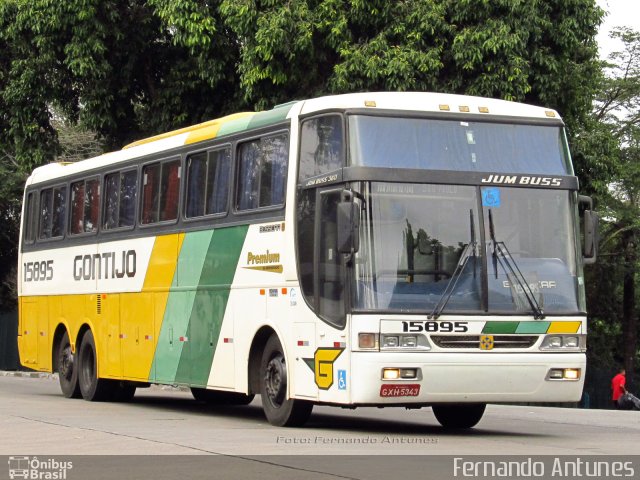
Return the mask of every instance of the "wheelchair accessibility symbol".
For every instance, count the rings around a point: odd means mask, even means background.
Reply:
[[[491,187],[482,188],[482,203],[483,207],[500,207],[501,201],[500,194],[500,190],[497,188]]]
[[[347,382],[346,377],[346,370],[338,370],[338,389],[341,390],[346,390],[346,386]]]

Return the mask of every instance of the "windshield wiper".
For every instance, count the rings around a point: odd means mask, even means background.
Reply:
[[[497,265],[499,261],[506,273],[510,272],[512,277],[516,279],[526,298],[534,314],[534,319],[544,319],[545,317],[543,310],[538,303],[532,290],[518,266],[515,260],[510,253],[505,243],[496,241],[495,236],[495,230],[491,208],[488,211],[490,236],[493,246],[493,262],[495,277],[497,280],[498,276]]]
[[[473,265],[474,279],[476,275],[477,244],[475,234],[475,230],[473,210],[470,210],[470,243],[467,244],[462,252],[455,269],[445,289],[438,302],[429,316],[428,319],[437,319],[442,313],[455,289],[456,286],[471,256],[474,258],[474,267]]]

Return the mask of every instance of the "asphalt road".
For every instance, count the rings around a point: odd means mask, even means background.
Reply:
[[[368,464],[383,463],[393,465],[417,462],[426,455],[482,456],[495,455],[525,455],[574,456],[608,455],[631,456],[640,453],[640,412],[567,409],[540,407],[490,405],[478,427],[464,432],[449,432],[442,429],[429,409],[418,410],[361,408],[352,410],[318,406],[305,428],[293,429],[270,426],[262,414],[258,396],[251,405],[243,407],[215,407],[195,402],[189,393],[168,387],[155,387],[139,390],[131,403],[93,403],[61,397],[56,377],[45,376],[37,378],[6,376],[0,375],[0,455],[13,456],[19,455],[58,456],[81,455],[171,455],[183,459],[190,455],[216,454],[226,459],[260,456],[264,460],[286,455],[295,466],[285,472],[275,470],[272,477],[264,472],[264,467],[251,464],[242,476],[222,475],[226,468],[236,473],[239,467],[218,465],[219,476],[206,478],[253,478],[253,473],[263,478],[300,478],[299,468],[305,468],[304,478],[374,478],[357,474],[362,464],[351,465],[349,473],[316,476],[335,466],[335,456],[356,455],[369,460]],[[155,473],[154,478],[176,478]],[[403,460],[395,455],[414,455]],[[6,473],[0,464],[0,479]],[[157,469],[163,464],[154,461]]]

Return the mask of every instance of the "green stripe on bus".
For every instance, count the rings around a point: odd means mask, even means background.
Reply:
[[[203,386],[207,385],[218,339],[226,309],[231,287],[247,232],[248,226],[221,228],[214,230],[205,258],[189,319],[188,334],[189,339],[188,346],[183,349],[175,378],[175,383],[198,385]]]
[[[211,241],[213,230],[186,233],[178,259],[178,263],[164,314],[151,372],[155,372],[155,381],[174,383],[179,363],[184,347],[188,342],[188,325],[195,299],[195,288],[199,282]]]
[[[484,334],[511,334],[516,333],[516,331],[520,322],[506,321],[505,322],[499,321],[491,321],[486,323],[482,332]]]
[[[520,322],[517,328],[515,333],[520,334],[542,334],[546,333],[549,327],[550,322],[546,321],[527,321],[523,322]]]
[[[247,130],[249,123],[253,116],[249,116],[226,122],[221,125],[216,135],[216,138],[226,135],[232,134]]]
[[[250,129],[257,128],[274,124],[278,123],[285,120],[293,104],[287,104],[287,105],[271,110],[266,111],[258,113],[250,118],[249,127]]]

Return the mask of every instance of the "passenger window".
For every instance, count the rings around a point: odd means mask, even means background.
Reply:
[[[98,216],[100,201],[100,183],[98,179],[76,182],[71,185],[71,201],[70,224],[70,234],[93,233],[97,231],[98,223]]]
[[[189,156],[187,163],[187,189],[186,214],[188,218],[225,213],[227,209],[228,190],[231,154],[230,148],[206,152],[202,152]]]
[[[105,178],[105,202],[103,226],[104,229],[110,229],[128,227],[133,227],[135,216],[135,206],[137,195],[137,173],[134,169],[126,172],[117,172],[109,174]]]
[[[36,211],[37,206],[35,194],[32,192],[27,195],[27,202],[25,212],[25,217],[23,220],[25,234],[24,235],[24,239],[25,243],[32,244],[35,240],[35,236],[37,221],[37,209]]]
[[[298,177],[299,181],[338,169],[343,166],[344,148],[342,116],[337,115],[328,115],[307,120],[302,123],[301,128],[300,166]]]
[[[274,136],[261,138],[241,144],[239,148],[239,162],[236,195],[236,209],[241,210],[247,210],[284,204],[286,183],[286,172],[288,161],[288,135],[282,134]]]
[[[61,238],[64,233],[64,229],[66,209],[66,185],[42,190],[40,198],[40,203],[41,209],[39,239]]]
[[[177,218],[180,184],[180,160],[161,162],[148,165],[143,168],[143,194],[141,223],[146,224],[174,220]]]

